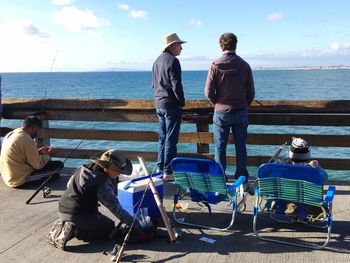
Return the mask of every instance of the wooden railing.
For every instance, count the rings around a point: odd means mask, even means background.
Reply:
[[[3,99],[3,105],[4,109],[3,118],[8,119],[23,119],[29,115],[40,115],[44,121],[44,126],[39,136],[42,144],[49,143],[50,138],[71,140],[75,139],[125,141],[158,142],[158,131],[120,130],[100,130],[93,126],[93,132],[89,129],[64,129],[50,128],[49,121],[93,121],[116,122],[158,122],[155,112],[153,101],[149,100],[90,99]],[[250,106],[249,117],[250,124],[266,126],[271,125],[277,125],[277,127],[286,127],[299,125],[304,126],[338,126],[338,128],[350,126],[350,100],[344,100],[336,101],[332,100],[312,101],[256,101]],[[196,132],[180,132],[179,143],[191,143],[197,145],[197,153],[177,153],[181,156],[213,157],[213,153],[209,151],[209,145],[213,143],[213,135],[208,130],[212,120],[213,107],[207,101],[200,100],[187,102],[183,112],[183,122],[192,124],[196,126]],[[338,147],[350,147],[350,135],[318,134],[312,131],[307,134],[275,132],[271,133],[250,133],[247,140],[247,144],[260,146],[269,145],[278,145],[284,142],[290,143],[292,136],[299,136],[305,138],[311,146],[331,147],[329,152],[336,152]],[[73,152],[74,144],[71,149],[58,148],[55,157],[88,158],[100,152],[105,149],[77,149]],[[350,161],[349,156],[342,158],[333,158],[331,154],[328,158],[318,158],[325,169],[350,170]],[[154,161],[157,155],[156,150],[152,152],[141,152],[136,149],[132,149],[123,152],[134,161],[138,155],[142,155],[146,161]],[[271,152],[267,152],[266,155],[249,155],[248,160],[249,165],[256,166],[270,159]],[[2,136],[15,127],[1,127]],[[228,155],[228,164],[235,164],[234,156]],[[231,136],[228,143],[234,143]]]

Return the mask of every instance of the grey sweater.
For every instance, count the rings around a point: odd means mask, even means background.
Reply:
[[[239,110],[247,109],[254,99],[255,93],[252,71],[248,63],[238,56],[233,52],[229,52],[223,54],[220,58],[214,61],[208,73],[205,89],[205,95],[209,101],[215,104],[215,111],[230,109]]]

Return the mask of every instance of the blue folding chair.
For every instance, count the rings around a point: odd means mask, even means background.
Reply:
[[[175,179],[175,185],[177,185],[177,191],[174,197],[174,203],[173,214],[174,220],[178,223],[203,228],[222,231],[227,230],[233,225],[235,219],[235,215],[237,211],[245,209],[245,195],[239,191],[245,180],[244,176],[239,177],[232,185],[228,186],[226,184],[226,177],[220,165],[214,161],[209,159],[195,158],[181,158],[179,157],[172,160],[171,165]],[[181,199],[188,195],[191,197],[191,201],[203,204],[208,208],[209,216],[212,216],[212,212],[211,205],[216,205],[222,201],[229,202],[231,219],[229,224],[224,227],[209,226],[187,222],[182,217],[181,219],[177,217],[178,212],[176,206]],[[184,195],[180,194],[181,189],[186,191]]]
[[[335,192],[335,186],[330,185],[324,199],[323,192],[323,188],[324,184],[322,176],[319,170],[310,166],[274,163],[267,163],[262,165],[258,169],[258,188],[255,189],[256,201],[254,208],[254,214],[253,229],[257,237],[262,240],[309,248],[320,249],[324,248],[329,242],[332,226],[332,204]],[[260,213],[268,213],[271,218],[279,222],[290,224],[308,226],[316,228],[327,228],[327,234],[326,241],[321,245],[316,243],[300,241],[292,242],[281,240],[277,238],[266,237],[266,232],[263,236],[257,229],[257,224]],[[287,205],[292,203],[297,207],[293,214],[286,214]],[[309,211],[320,211],[319,217],[312,214]]]

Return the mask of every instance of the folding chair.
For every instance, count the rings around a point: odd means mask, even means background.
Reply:
[[[268,163],[261,165],[258,169],[258,187],[255,191],[256,201],[254,208],[254,214],[253,229],[257,237],[262,240],[285,244],[316,249],[321,249],[325,247],[329,241],[332,227],[332,204],[335,192],[335,186],[329,186],[325,199],[323,196],[323,179],[319,170],[310,166],[274,163]],[[306,226],[322,229],[327,227],[327,234],[326,241],[321,245],[316,243],[300,241],[284,241],[261,234],[257,229],[257,224],[259,213],[268,213],[271,218],[279,222],[295,225]],[[286,213],[287,204],[293,203],[297,206],[295,212],[291,215]],[[316,210],[320,211],[321,218],[310,214],[310,210]]]
[[[243,183],[245,180],[245,176],[240,176],[232,185],[228,186],[226,184],[226,177],[220,165],[214,161],[209,159],[193,158],[181,158],[179,157],[172,160],[171,165],[174,174],[177,191],[174,197],[174,201],[173,216],[175,221],[180,224],[188,225],[203,228],[222,231],[228,230],[234,223],[236,212],[242,209],[245,210],[245,195],[243,195]],[[216,205],[222,201],[229,202],[231,219],[229,225],[222,227],[209,226],[187,222],[186,222],[184,218],[178,219],[176,205],[181,199],[188,195],[191,197],[191,201],[196,202],[199,204],[204,204],[208,209],[209,216],[212,217],[212,212],[211,205]],[[184,195],[180,195],[181,189],[186,191]]]

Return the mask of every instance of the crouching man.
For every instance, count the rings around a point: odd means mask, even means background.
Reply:
[[[67,188],[60,200],[58,210],[59,218],[54,224],[46,239],[48,243],[64,250],[67,242],[74,237],[84,240],[92,240],[100,238],[107,238],[115,228],[114,221],[98,211],[98,201],[105,206],[123,223],[130,225],[133,219],[121,206],[116,197],[115,192],[118,181],[118,176],[121,174],[131,175],[132,171],[132,164],[128,159],[115,150],[108,150],[99,158],[91,158],[92,163],[79,167],[70,179],[68,183]]]

